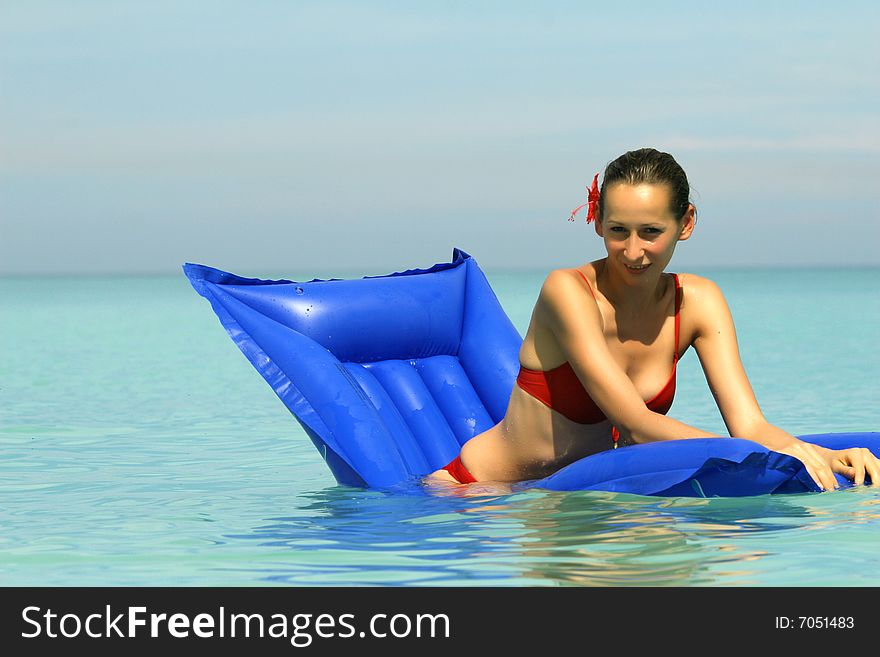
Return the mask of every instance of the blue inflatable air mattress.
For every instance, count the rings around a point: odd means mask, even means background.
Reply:
[[[183,269],[196,291],[208,300],[229,335],[301,424],[340,484],[393,489],[442,467],[456,457],[465,442],[502,419],[517,374],[520,338],[474,259],[456,248],[452,261],[431,267],[354,280],[314,280],[307,282],[245,278],[202,265],[186,264]],[[525,482],[520,486],[564,490],[598,490],[650,495],[691,496],[733,496],[819,491],[800,462],[748,440],[719,438],[673,441],[625,447],[584,458],[541,480]],[[802,439],[833,448],[863,446],[880,456],[880,434],[874,433],[801,435]],[[842,486],[852,485],[843,476],[837,476]]]

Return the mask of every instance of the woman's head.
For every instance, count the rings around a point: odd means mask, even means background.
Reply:
[[[688,199],[690,189],[685,173],[671,155],[647,148],[626,153],[610,163],[606,169],[598,201],[596,231],[604,240],[611,269],[625,275],[648,272],[631,267],[649,267],[656,274],[638,277],[643,281],[658,276],[671,259],[677,242],[687,240],[693,232],[697,212]]]
[[[643,148],[625,153],[608,164],[605,170],[599,198],[599,215],[604,216],[605,212],[606,190],[617,184],[626,184],[632,186],[644,184],[649,185],[664,185],[668,187],[670,198],[670,211],[676,219],[682,220],[690,205],[689,197],[690,189],[685,172],[670,154],[651,148]]]

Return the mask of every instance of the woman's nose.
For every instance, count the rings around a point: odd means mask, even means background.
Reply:
[[[644,249],[640,239],[637,235],[630,235],[625,242],[624,257],[633,262],[639,262],[644,254]]]

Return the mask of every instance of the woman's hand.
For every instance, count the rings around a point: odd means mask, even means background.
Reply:
[[[873,486],[880,486],[880,461],[867,448],[853,448],[841,450],[832,450],[798,440],[783,447],[775,447],[774,451],[789,455],[801,461],[814,481],[824,490],[831,490],[839,487],[833,473],[843,474],[857,485],[863,484],[867,475],[871,480]]]
[[[852,480],[854,484],[859,485],[864,484],[866,475],[870,478],[873,486],[880,486],[880,460],[876,457],[866,448],[852,448],[840,450],[834,450],[823,448],[818,449],[825,451],[825,458],[834,472],[839,473]]]

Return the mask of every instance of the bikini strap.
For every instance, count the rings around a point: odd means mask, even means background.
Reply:
[[[680,322],[680,309],[682,294],[681,288],[677,274],[673,273],[672,275],[675,283],[675,339],[674,362],[677,363],[679,356],[679,344]]]
[[[577,271],[581,276],[584,280],[590,292],[594,299],[596,298],[595,294],[592,287],[584,273],[581,270],[577,269],[574,271]]]

